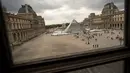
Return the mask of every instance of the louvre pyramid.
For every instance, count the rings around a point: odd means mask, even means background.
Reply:
[[[82,31],[81,28],[80,24],[79,24],[74,18],[64,31],[66,33],[80,33]]]

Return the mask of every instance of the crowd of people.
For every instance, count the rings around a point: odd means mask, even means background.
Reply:
[[[99,43],[95,44],[91,43],[91,40],[95,40],[96,43],[98,41],[97,37],[98,39],[98,36],[102,36],[103,33],[88,33],[83,35],[87,40],[86,41],[87,46],[88,45],[92,45],[93,44],[93,48],[99,48],[99,44],[97,44]],[[77,34],[73,36],[77,37],[75,38],[79,38],[79,34]],[[82,39],[82,41],[85,41],[85,39]]]
[[[87,46],[88,45],[92,45],[94,49],[95,48],[99,48],[100,46],[100,44],[98,43],[93,43],[90,41],[94,40],[94,42],[97,42],[99,37],[103,36],[104,33],[106,36],[105,35],[106,39],[115,40],[119,40],[121,46],[121,42],[122,43],[124,39],[123,38],[120,34],[122,33],[120,32],[117,33],[116,31],[116,34],[114,30],[106,30],[108,31],[101,32],[95,33],[97,32],[93,33],[88,33],[84,34],[87,36],[84,36],[87,40],[82,39],[82,41],[86,41]],[[79,38],[79,36],[77,34],[76,36]],[[99,39],[99,41],[100,41],[100,40]]]
[[[113,40],[116,39],[114,40],[119,40],[121,46],[121,42],[122,43],[124,39],[123,38],[120,34],[121,34],[121,32],[117,33],[117,34],[112,31],[111,32],[110,34],[113,35],[115,35],[115,38],[111,36],[107,36],[107,39],[111,38],[109,39]]]

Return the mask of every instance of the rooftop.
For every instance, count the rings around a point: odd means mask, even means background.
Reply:
[[[35,12],[31,6],[27,4],[23,5],[21,5],[21,7],[18,11],[18,13],[35,13]]]

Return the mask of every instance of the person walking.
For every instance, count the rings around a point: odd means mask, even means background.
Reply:
[[[99,47],[98,43],[97,45],[97,49]]]
[[[97,39],[94,40],[97,41]]]
[[[111,40],[113,40],[113,37],[111,37]]]
[[[88,40],[88,44],[91,44],[89,42]]]
[[[94,38],[94,35],[91,36]]]

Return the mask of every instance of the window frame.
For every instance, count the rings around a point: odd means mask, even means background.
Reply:
[[[130,34],[127,32],[130,32],[130,24],[129,26],[130,22],[128,19],[130,18],[130,14],[128,14],[130,11],[129,6],[130,8],[130,2],[129,0],[125,0],[125,20],[124,33],[125,37],[124,42],[125,40],[125,46],[115,47],[108,48],[108,50],[100,49],[96,50],[96,52],[92,50],[93,51],[90,51],[79,53],[74,54],[70,56],[63,57],[57,58],[53,58],[45,60],[41,59],[34,61],[25,63],[17,64],[13,64],[11,49],[8,43],[9,43],[6,31],[7,31],[5,27],[6,27],[3,15],[1,7],[1,2],[0,5],[0,12],[1,10],[0,18],[0,22],[2,23],[0,27],[0,42],[1,40],[0,49],[0,68],[0,73],[11,73],[9,72],[18,73],[30,73],[34,72],[44,73],[61,72],[70,71],[87,67],[90,67],[98,65],[104,64],[121,60],[124,60],[125,62],[125,73],[130,73],[130,68],[129,64],[130,58],[130,39]],[[107,49],[106,47],[105,49]]]

